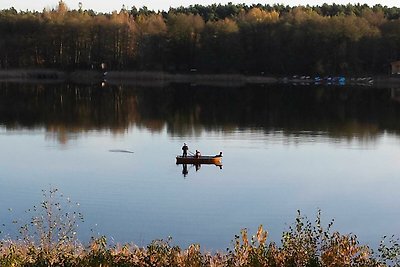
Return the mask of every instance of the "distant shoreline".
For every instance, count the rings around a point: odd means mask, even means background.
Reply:
[[[146,86],[164,86],[172,83],[197,85],[230,87],[235,86],[243,86],[249,84],[273,84],[277,83],[298,84],[313,84],[315,80],[308,78],[309,79],[293,78],[282,78],[275,76],[254,75],[232,74],[204,74],[195,72],[189,73],[170,73],[159,71],[111,71],[103,73],[99,71],[93,70],[62,71],[51,69],[12,69],[10,70],[0,70],[0,82],[31,83],[57,83],[68,82],[80,84],[92,84],[106,82],[112,85],[119,84],[128,84]],[[370,86],[379,87],[400,87],[400,77],[395,77],[389,76],[377,76],[373,77],[373,84]],[[347,83],[356,85],[360,83],[352,82]]]
[[[0,81],[9,82],[27,82],[33,83],[44,82],[46,83],[67,82],[89,84],[106,81],[111,84],[120,84],[122,81],[124,84],[165,85],[172,83],[185,83],[203,85],[235,86],[249,84],[269,84],[279,82],[278,78],[263,76],[259,76],[236,74],[213,74],[185,73],[172,74],[172,73],[152,71],[117,71],[103,72],[92,70],[82,70],[67,72],[48,69],[15,69],[11,70],[0,70]]]

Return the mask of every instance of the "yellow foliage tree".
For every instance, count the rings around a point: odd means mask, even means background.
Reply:
[[[242,11],[242,12],[239,16],[239,18],[243,21],[247,23],[253,24],[262,23],[273,23],[278,21],[279,19],[279,13],[275,11],[266,11],[259,8],[253,8],[246,12]]]

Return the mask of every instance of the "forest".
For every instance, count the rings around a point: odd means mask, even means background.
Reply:
[[[301,6],[228,4],[196,5],[187,7],[171,8],[167,11],[154,11],[146,8],[124,7],[111,13],[100,13],[84,9],[82,2],[76,9],[70,8],[61,0],[56,8],[39,11],[18,11],[13,8],[0,10],[0,69],[37,68],[50,68],[66,70],[89,69],[99,69],[102,64],[109,70],[165,71],[172,73],[198,72],[205,73],[230,73],[276,75],[367,75],[388,74],[390,70],[390,62],[400,60],[400,8],[377,5],[371,7],[367,5],[343,5]]]

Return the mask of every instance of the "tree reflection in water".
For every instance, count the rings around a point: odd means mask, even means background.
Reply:
[[[193,87],[183,84],[149,88],[137,87],[130,85],[82,85],[60,84],[26,84],[0,83],[0,124],[10,130],[24,128],[32,129],[45,128],[49,136],[56,138],[62,143],[74,138],[78,138],[83,133],[94,130],[105,130],[122,135],[131,126],[143,127],[153,132],[159,132],[166,129],[170,136],[190,136],[197,135],[204,131],[229,131],[237,129],[259,129],[266,133],[280,131],[284,136],[309,135],[324,135],[330,138],[341,139],[351,139],[355,137],[368,141],[373,141],[384,132],[400,134],[400,104],[393,100],[393,90],[364,87],[283,86],[279,85],[253,86],[234,88]]]

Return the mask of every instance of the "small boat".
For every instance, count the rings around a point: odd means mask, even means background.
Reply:
[[[186,156],[188,157],[178,156],[176,158],[176,164],[210,164],[221,165],[222,157],[222,153],[218,154],[220,155],[212,156],[198,156],[200,157],[192,156]]]

